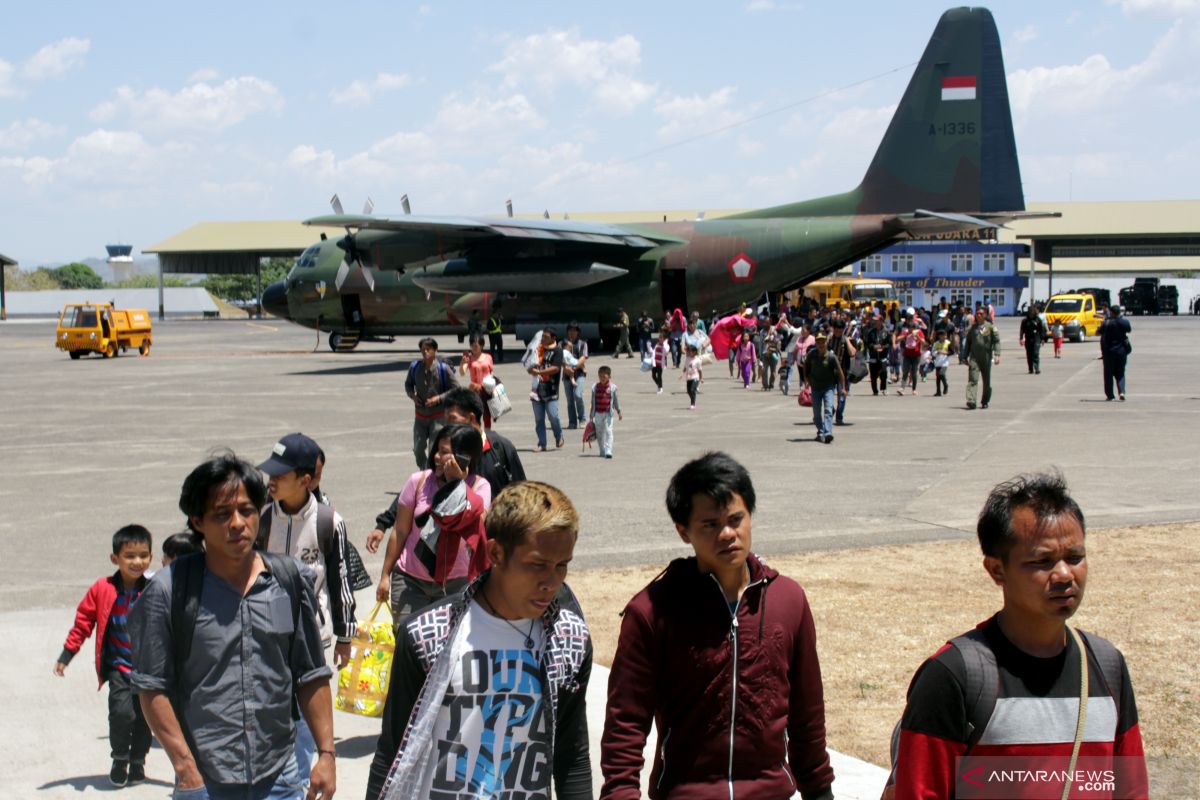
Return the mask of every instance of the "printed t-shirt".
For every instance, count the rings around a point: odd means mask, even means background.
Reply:
[[[464,615],[451,646],[451,676],[433,731],[434,767],[420,796],[445,800],[471,800],[486,798],[549,798],[552,776],[551,729],[539,656],[545,639],[540,619],[506,621],[494,616],[474,600]],[[533,641],[533,649],[525,647],[527,634]]]
[[[494,368],[492,356],[484,352],[477,358],[470,359],[467,363],[471,384],[482,385],[484,379],[493,373]]]
[[[415,520],[431,509],[433,499],[439,487],[431,469],[411,474],[400,495],[399,504],[413,510],[413,520],[397,565],[401,571],[420,580],[433,581],[433,577],[415,553],[415,547],[420,538],[420,527]],[[448,579],[464,578],[468,576],[470,556],[466,548],[460,545],[453,567],[447,574]],[[467,476],[471,487],[482,499],[485,510],[490,507],[491,487],[488,481],[478,476]],[[417,493],[417,486],[422,483],[424,478],[419,497]]]
[[[702,362],[700,357],[696,357],[686,356],[683,362],[682,366],[685,380],[699,380],[701,372],[701,366]]]

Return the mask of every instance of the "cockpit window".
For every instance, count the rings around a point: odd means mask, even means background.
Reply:
[[[302,269],[317,267],[318,256],[320,249],[319,245],[313,244],[304,251],[297,260],[296,266]]]

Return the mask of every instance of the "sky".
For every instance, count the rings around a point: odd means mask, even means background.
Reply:
[[[104,244],[121,240],[139,251],[200,221],[298,219],[325,214],[335,191],[351,213],[371,197],[377,214],[399,214],[406,193],[415,213],[502,215],[509,197],[518,213],[762,207],[843,191],[858,184],[941,12],[950,6],[925,2],[695,2],[511,3],[305,2],[101,3],[68,1],[51,5],[26,3],[6,10],[0,63],[0,251],[27,267],[104,255]],[[1010,0],[993,8],[1001,37],[1026,201],[1195,199],[1200,160],[1200,0]]]

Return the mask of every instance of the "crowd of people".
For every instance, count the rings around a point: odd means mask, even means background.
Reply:
[[[175,798],[332,798],[337,780],[331,677],[349,663],[357,624],[355,591],[374,583],[331,500],[320,488],[327,456],[314,439],[295,432],[279,439],[256,467],[227,452],[208,459],[184,478],[178,503],[187,527],[162,543],[162,569],[150,577],[154,538],[143,526],[127,525],[112,536],[113,575],[98,579],[84,598],[53,672],[61,676],[94,629],[96,675],[108,687],[112,785],[142,783],[152,734],[173,764]],[[565,582],[579,534],[579,514],[569,497],[551,484],[528,480],[516,447],[489,425],[500,391],[481,334],[473,333],[457,368],[439,359],[437,341],[425,338],[405,380],[414,408],[414,470],[363,543],[370,553],[385,553],[375,592],[396,622],[396,650],[366,799],[519,797],[592,798],[585,702],[593,652],[584,610]],[[600,762],[604,798],[639,798],[645,739],[653,723],[660,737],[650,773],[651,797],[834,797],[813,616],[802,587],[756,558],[751,547],[756,494],[748,470],[725,453],[709,453],[680,467],[665,488],[669,523],[693,555],[675,561],[627,603],[610,677]],[[950,641],[917,670],[898,729],[889,790],[896,797],[954,797],[956,758],[1078,756],[1119,761],[1120,798],[1147,796],[1136,708],[1124,659],[1109,642],[1066,625],[1081,603],[1087,574],[1084,515],[1057,474],[1022,476],[995,487],[981,513],[977,530],[988,576],[1003,592],[1002,610],[976,629]],[[931,373],[939,396],[949,391],[946,369],[955,357],[971,366],[966,405],[987,408],[1001,341],[988,309],[809,308],[771,318],[750,311],[704,320],[674,311],[661,326],[639,317],[636,344],[660,392],[666,369],[678,370],[694,410],[704,371],[727,341],[730,378],[769,391],[809,393],[818,438],[827,444],[844,418],[851,385],[869,376],[873,393],[915,394]],[[610,366],[599,366],[589,392],[588,346],[572,325],[562,341],[548,328],[525,354],[540,448],[547,448],[546,417],[560,447],[559,393],[566,389],[570,427],[594,426],[602,457],[613,457],[613,423],[623,417]],[[1129,325],[1114,308],[1100,333],[1106,390],[1123,400]],[[1031,346],[1056,336],[1034,310],[1021,324],[1030,372],[1041,369]],[[1082,741],[1068,705],[1045,706],[1046,698],[1087,697],[1089,733]],[[982,680],[996,687],[985,703],[968,689]],[[1014,740],[1007,729],[1026,731],[1036,717],[1038,734]],[[634,342],[621,338],[615,355],[632,354]],[[1006,714],[987,721],[1001,699]]]
[[[116,787],[142,782],[152,733],[173,764],[175,799],[333,798],[338,786],[330,678],[348,655],[339,648],[355,625],[353,545],[319,485],[321,450],[309,437],[291,433],[258,468],[228,453],[211,457],[185,477],[178,502],[189,530],[164,542],[163,568],[150,577],[153,536],[142,526],[123,527],[112,537],[114,575],[98,579],[81,603],[55,672],[60,675],[95,628],[97,677],[109,683],[111,779]],[[367,545],[376,549],[392,526],[378,597],[391,602],[397,625],[396,647],[365,800],[428,798],[594,797],[586,711],[593,648],[583,607],[566,581],[579,536],[579,514],[570,498],[549,483],[517,479],[484,467],[477,394],[463,388],[445,404],[457,418],[434,436],[424,469],[414,473]],[[667,522],[692,555],[674,560],[626,604],[609,679],[600,757],[601,798],[642,797],[643,750],[652,724],[660,733],[649,774],[650,796],[832,799],[834,774],[826,744],[826,710],[813,615],[803,588],[753,554],[754,484],[747,470],[727,453],[710,452],[681,466],[667,483]],[[1147,778],[1133,690],[1123,656],[1109,641],[1066,625],[1083,601],[1087,569],[1085,516],[1058,473],[1019,476],[992,489],[976,526],[986,574],[1001,590],[1002,608],[976,628],[952,639],[917,668],[896,733],[886,797],[953,798],[961,759],[1017,758],[1050,785],[1080,760],[1112,777],[1108,797],[1147,798]]]

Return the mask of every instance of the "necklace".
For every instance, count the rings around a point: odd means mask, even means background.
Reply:
[[[528,633],[523,631],[509,620],[499,615],[482,590],[478,593],[480,598],[486,604],[489,611],[494,617],[500,619],[515,631],[524,637],[524,645],[526,649],[532,650],[534,646],[532,635],[537,619],[531,619]]]

